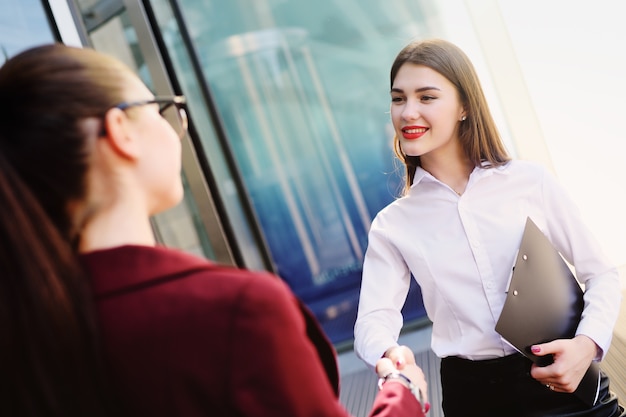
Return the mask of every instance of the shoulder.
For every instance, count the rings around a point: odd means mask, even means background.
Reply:
[[[254,271],[214,263],[200,257],[168,248],[138,248],[128,247],[117,250],[116,261],[125,260],[113,264],[113,257],[107,257],[109,264],[104,264],[105,258],[98,260],[96,272],[101,275],[94,283],[98,291],[97,303],[101,318],[109,328],[114,328],[115,335],[137,333],[148,339],[176,333],[181,346],[177,351],[188,350],[190,344],[205,348],[219,338],[224,342],[222,347],[216,345],[211,347],[211,351],[221,351],[232,345],[234,339],[252,331],[259,325],[268,331],[276,332],[280,330],[282,315],[303,326],[303,319],[296,300],[284,282],[278,277],[268,272]],[[158,323],[157,327],[150,323]]]
[[[381,225],[386,224],[393,223],[400,212],[404,211],[406,207],[410,204],[409,199],[409,195],[398,197],[398,198],[390,203],[379,211],[376,215],[373,220],[373,225]]]
[[[259,316],[260,311],[266,314],[281,314],[286,310],[296,311],[297,300],[285,282],[276,275],[265,271],[254,271],[233,266],[214,263],[186,254],[174,253],[172,259],[178,259],[194,266],[184,272],[185,279],[181,280],[180,285],[186,287],[185,292],[192,292],[210,298],[216,303],[224,305],[229,303],[232,310],[244,315],[249,313],[253,316]]]
[[[523,160],[518,159],[512,160],[501,166],[490,168],[481,168],[481,177],[487,178],[487,183],[496,186],[507,186],[512,193],[515,190],[523,192],[530,190],[540,190],[545,186],[546,182],[550,183],[554,183],[554,177],[549,169],[540,163],[530,160]],[[506,195],[510,195],[507,191]]]
[[[534,161],[522,160],[513,160],[508,164],[506,169],[523,184],[528,185],[532,185],[538,188],[542,194],[547,195],[566,193],[556,173],[551,170],[542,164]]]
[[[253,316],[258,316],[260,312],[267,314],[280,314],[286,310],[293,310],[296,303],[295,297],[285,282],[272,273],[263,271],[254,271],[237,267],[212,263],[208,262],[186,273],[186,279],[181,282],[181,286],[187,286],[184,281],[188,282],[189,290],[205,296],[222,305],[229,304],[230,309],[244,315],[249,313]]]
[[[545,166],[535,161],[527,160],[516,159],[510,161],[506,164],[501,167],[495,168],[493,169],[500,170],[504,173],[518,175],[541,178],[546,175],[549,171]]]
[[[236,299],[237,309],[242,316],[250,316],[256,319],[261,319],[261,315],[265,319],[281,321],[285,319],[291,319],[301,316],[300,305],[297,299],[285,282],[276,276],[268,273],[247,271],[243,270],[227,271],[228,274],[233,273],[238,276],[239,284]]]
[[[252,301],[264,298],[290,298],[290,293],[286,285],[276,276],[268,272],[254,271],[212,262],[204,258],[178,250],[164,247],[150,247],[129,245],[88,253],[81,256],[81,260],[86,266],[93,278],[94,291],[99,300],[116,300],[120,302],[134,298],[150,299],[156,302],[167,299],[169,303],[180,304],[187,306],[197,304],[209,306],[213,304],[237,306],[237,300],[244,298]]]

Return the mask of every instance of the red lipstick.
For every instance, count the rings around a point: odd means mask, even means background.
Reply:
[[[403,138],[409,140],[414,140],[419,138],[423,136],[428,130],[428,128],[423,126],[406,126],[401,129]]]

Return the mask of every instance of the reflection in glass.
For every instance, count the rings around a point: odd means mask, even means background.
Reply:
[[[427,14],[420,1],[393,0],[389,2],[320,0],[315,2],[253,0],[236,0],[229,2],[178,0],[200,61],[227,132],[229,145],[237,163],[272,255],[276,271],[312,309],[334,342],[351,340],[362,264],[371,217],[396,197],[401,185],[401,175],[390,175],[394,170],[388,114],[388,68],[398,50],[410,39],[427,31]],[[407,320],[424,315],[419,294],[405,310]]]
[[[212,64],[205,65],[226,124],[233,148],[274,256],[278,274],[302,291],[315,288],[336,280],[341,275],[359,270],[363,255],[363,244],[357,232],[369,229],[370,217],[351,162],[348,157],[308,48],[306,31],[299,29],[269,29],[230,37],[223,42],[213,45],[206,55]]]
[[[169,0],[153,0],[152,5],[162,36],[182,90],[187,99],[188,104],[202,149],[195,150],[208,161],[211,179],[207,179],[215,189],[210,191],[224,206],[228,218],[220,218],[221,224],[226,224],[236,239],[244,266],[256,270],[263,270],[268,267],[261,252],[265,249],[260,247],[263,243],[254,238],[255,220],[248,217],[244,206],[246,199],[245,190],[238,186],[235,169],[228,163],[224,148],[217,135],[218,127],[212,124],[209,107],[212,93],[205,91],[205,83],[201,75],[194,72],[193,51],[187,50],[183,37]]]

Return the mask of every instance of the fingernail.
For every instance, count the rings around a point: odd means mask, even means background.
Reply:
[[[532,346],[531,349],[532,352],[535,353],[539,353],[541,350],[541,348],[537,346]]]
[[[424,405],[424,412],[427,413],[430,409],[430,405],[427,401]]]
[[[399,367],[404,364],[402,363],[405,362],[401,359],[399,359],[398,361],[397,359],[396,366],[397,367]]]

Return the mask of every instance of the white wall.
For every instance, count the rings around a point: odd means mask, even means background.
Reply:
[[[496,110],[496,119],[507,142],[514,142],[513,154],[517,157],[538,160],[552,169],[577,203],[587,223],[594,232],[610,258],[626,273],[626,0],[438,0],[442,31],[441,35],[461,46],[474,62],[485,87],[490,105],[503,107]]]
[[[619,265],[626,265],[626,1],[620,0],[527,0],[523,1],[499,0],[500,10],[512,43],[551,156],[555,172],[577,202],[586,220],[606,249],[608,255]]]

